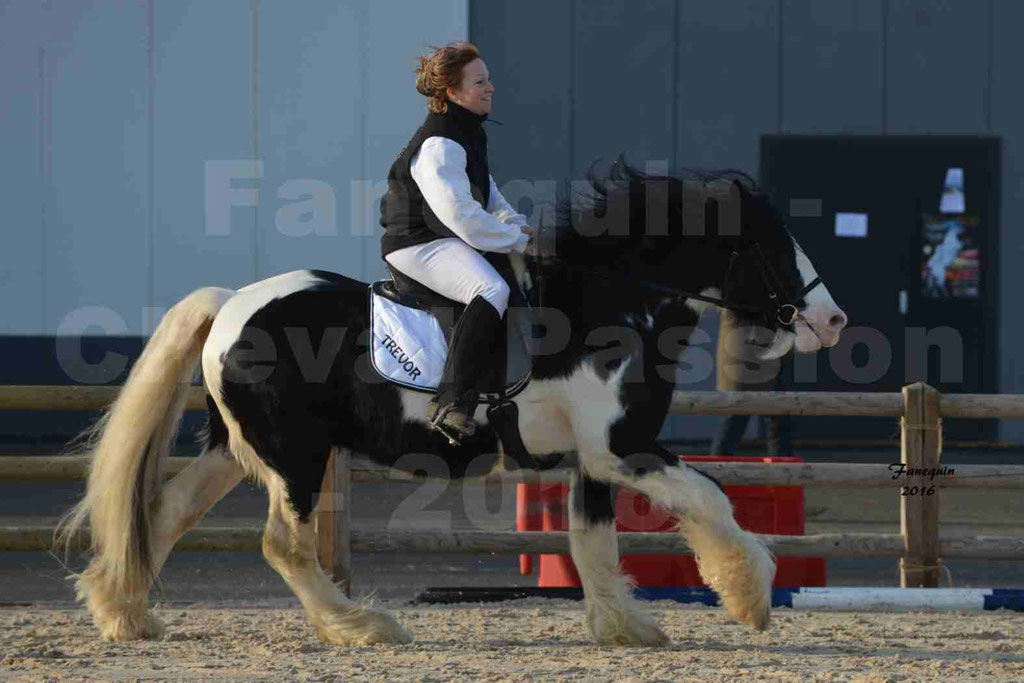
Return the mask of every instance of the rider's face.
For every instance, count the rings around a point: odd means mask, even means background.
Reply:
[[[470,111],[481,115],[490,113],[494,88],[489,79],[489,75],[485,63],[478,58],[464,66],[462,72],[462,81],[458,89],[449,88],[447,93],[449,99]]]

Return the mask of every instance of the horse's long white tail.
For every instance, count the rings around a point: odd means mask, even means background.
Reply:
[[[134,366],[116,400],[93,426],[79,437],[80,451],[89,451],[91,460],[85,497],[62,520],[56,543],[68,545],[88,518],[91,529],[91,547],[95,555],[88,569],[77,577],[78,599],[88,599],[93,614],[116,612],[146,598],[152,578],[150,504],[163,479],[165,461],[179,427],[193,374],[216,313],[235,292],[211,287],[195,291],[172,307],[165,315]]]

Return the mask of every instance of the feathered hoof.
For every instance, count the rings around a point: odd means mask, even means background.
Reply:
[[[670,644],[670,639],[653,619],[646,615],[634,615],[621,613],[614,618],[597,619],[595,615],[588,615],[588,625],[595,642],[600,645],[635,647],[661,647]]]
[[[738,606],[734,609],[727,608],[727,612],[731,618],[738,622],[748,625],[757,631],[762,631],[766,630],[770,623],[771,614],[770,603],[769,605],[759,606],[755,608],[747,606]]]
[[[330,615],[322,619],[317,628],[318,636],[326,642],[338,645],[407,644],[413,642],[413,636],[390,615],[384,612],[366,611]]]
[[[724,551],[708,552],[699,565],[703,579],[718,593],[729,617],[758,631],[764,631],[770,623],[772,586],[776,568],[774,560],[768,549],[751,534],[744,532],[734,544],[727,545]]]
[[[164,634],[164,624],[154,615],[148,611],[142,614],[130,613],[123,613],[102,619],[97,618],[96,623],[100,630],[103,639],[107,641],[132,641],[146,639],[158,639]]]

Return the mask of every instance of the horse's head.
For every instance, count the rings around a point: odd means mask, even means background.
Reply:
[[[581,266],[599,266],[621,271],[623,286],[646,285],[649,290],[676,291],[688,307],[698,311],[713,302],[737,312],[740,324],[751,330],[750,342],[763,347],[762,359],[780,358],[795,345],[797,351],[808,352],[836,344],[847,319],[817,275],[815,269],[765,197],[754,190],[750,178],[738,172],[707,173],[690,171],[672,176],[649,176],[626,165],[620,156],[606,180],[590,176],[591,192],[587,209],[566,215],[576,230],[563,232],[566,258]]]
[[[806,254],[799,246],[765,196],[753,191],[736,178],[703,185],[711,197],[694,196],[705,203],[705,242],[714,252],[713,260],[721,274],[719,294],[724,306],[733,310],[742,324],[751,330],[750,343],[758,343],[766,348],[761,357],[765,360],[781,357],[795,345],[797,352],[812,352],[824,347],[835,346],[848,318],[835,302]],[[715,208],[708,212],[709,204]]]

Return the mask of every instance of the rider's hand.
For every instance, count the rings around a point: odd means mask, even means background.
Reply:
[[[521,225],[520,228],[522,233],[532,236],[534,233],[533,229],[528,225]]]

